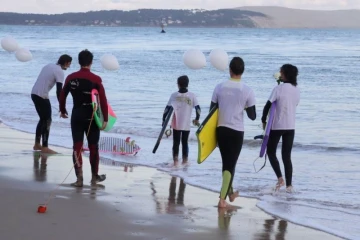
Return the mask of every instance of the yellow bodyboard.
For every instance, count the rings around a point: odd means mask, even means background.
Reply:
[[[218,119],[218,113],[219,111],[217,106],[210,111],[210,112],[199,127],[196,133],[197,138],[198,142],[198,161],[197,159],[198,164],[200,164],[206,160],[209,155],[210,157],[210,155],[216,147],[217,146],[217,142],[216,131]]]

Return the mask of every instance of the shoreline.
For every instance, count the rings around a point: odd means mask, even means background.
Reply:
[[[101,197],[106,199],[100,200],[100,202],[106,202],[107,207],[115,207],[119,201],[131,208],[120,209],[120,212],[126,212],[131,215],[131,213],[137,212],[138,216],[144,213],[140,210],[134,211],[134,206],[140,206],[145,205],[146,213],[149,214],[154,210],[149,208],[149,203],[146,204],[147,198],[143,196],[144,186],[148,186],[149,180],[151,186],[159,185],[164,187],[159,188],[151,187],[152,195],[153,196],[159,193],[163,195],[149,202],[155,201],[157,205],[161,205],[161,210],[166,212],[169,207],[176,212],[181,211],[180,215],[175,218],[184,218],[187,219],[186,212],[192,211],[196,213],[198,211],[194,218],[196,220],[198,228],[202,230],[192,232],[192,234],[208,237],[203,239],[214,239],[209,237],[214,235],[211,234],[208,236],[205,234],[208,224],[214,224],[208,220],[214,217],[211,213],[216,211],[217,207],[216,208],[218,194],[214,191],[208,190],[186,183],[181,178],[173,176],[165,171],[157,170],[156,168],[152,168],[148,166],[138,166],[140,165],[135,163],[133,164],[126,164],[107,159],[103,159],[100,163],[100,172],[104,169],[109,171],[110,178],[108,178],[104,184],[108,190],[108,185],[110,185],[110,190],[105,192]],[[252,234],[256,234],[261,225],[258,221],[266,219],[270,225],[278,222],[280,225],[286,225],[285,230],[281,234],[285,235],[285,233],[289,234],[293,233],[295,234],[293,239],[301,239],[309,234],[318,236],[327,237],[327,239],[336,239],[337,236],[314,228],[298,225],[269,214],[257,207],[256,204],[258,200],[254,198],[245,197],[240,197],[234,203],[240,207],[229,212],[221,212],[225,216],[221,219],[225,221],[225,223],[221,223],[226,225],[226,219],[230,220],[232,217],[232,224],[241,227],[236,224],[240,223],[244,224],[244,215],[248,217],[248,221],[255,223],[249,227],[253,230],[249,230]],[[7,126],[0,122],[0,130],[6,134],[0,137],[0,141],[5,139],[9,140],[11,138],[6,138],[7,133],[11,132],[11,136],[16,136],[7,144],[15,144],[21,148],[23,148],[24,153],[20,153],[15,152],[10,149],[4,150],[4,144],[0,145],[4,153],[10,157],[14,155],[27,159],[30,152],[33,152],[25,149],[33,140],[32,134],[20,132]],[[169,186],[166,179],[171,179],[170,184],[169,191],[173,191],[171,189],[175,180],[175,189],[176,187],[176,181],[180,178],[180,186],[183,182],[183,186],[186,190],[185,198],[189,196],[189,199],[182,200],[184,201],[190,202],[190,207],[185,207],[184,211],[184,204],[175,204],[175,206],[170,204],[171,192],[168,198],[169,203],[165,204],[168,206],[164,209],[164,196],[168,194],[164,189]],[[60,168],[62,173],[55,178],[62,178],[65,172],[68,172],[68,167],[64,170],[63,162],[64,158],[72,158],[68,155],[71,151],[71,149],[60,147],[56,147],[55,150],[60,149],[67,156],[49,156],[49,159],[53,158],[54,163],[58,161],[61,164],[55,165]],[[43,195],[49,193],[60,181],[54,179],[50,181],[46,180],[39,184],[35,184],[34,191],[41,186]],[[69,188],[70,176],[60,188],[57,195],[64,195],[68,194],[73,195],[71,192],[77,192],[86,191],[87,187],[82,190],[72,191],[73,188]],[[125,186],[123,185],[123,181],[128,181],[122,176],[118,176],[114,173],[118,172],[118,166],[123,167],[127,177],[136,179],[136,181],[129,181],[132,183]],[[11,162],[9,166],[5,166],[5,170],[3,166],[4,162],[0,161],[1,178],[8,179],[9,176],[2,176],[7,171],[6,167],[11,166]],[[84,157],[84,172],[88,175],[89,169],[87,157]],[[117,182],[122,186],[113,185],[111,182],[113,178],[115,181],[118,177],[123,180]],[[235,237],[239,232],[239,230],[232,230],[230,235]],[[24,181],[19,183],[19,185],[25,184],[26,185],[34,185],[30,182]],[[172,218],[174,213],[166,213],[165,218],[169,217]],[[46,189],[51,190],[48,192],[43,190],[43,183],[46,182]],[[53,198],[53,202],[58,201],[63,198]],[[28,194],[32,195],[31,189],[29,193],[27,190],[24,194]],[[49,171],[50,163],[48,161],[47,171]],[[20,178],[23,178],[22,174],[15,174],[15,176],[21,176]],[[17,179],[11,181],[19,181],[18,177],[9,179]],[[255,239],[269,239],[267,238],[255,237]],[[82,201],[75,196],[75,201]],[[58,171],[56,167],[50,171]],[[73,173],[70,173],[71,178],[74,178]],[[155,221],[159,221],[158,217],[155,217]],[[243,229],[241,229],[240,233],[244,234]],[[215,199],[205,204],[210,199]],[[140,176],[135,172],[141,172]],[[87,175],[85,182],[89,180]],[[119,192],[121,192],[122,197],[119,196]],[[234,214],[234,212],[239,212],[241,213]],[[67,161],[69,167],[70,166],[69,161]],[[18,170],[13,170],[14,172],[18,172]],[[23,171],[27,171],[25,167]],[[290,232],[286,228],[290,228]],[[220,233],[225,229],[221,229]],[[301,237],[301,233],[305,233]],[[151,181],[149,176],[152,176]],[[50,205],[55,204],[56,203],[51,203]],[[219,229],[221,225],[219,222]],[[120,208],[116,207],[114,208],[118,209]],[[229,229],[227,225],[226,229]],[[278,239],[284,239],[283,237]],[[164,233],[165,234],[171,234],[169,233]],[[134,173],[132,173],[133,169]]]

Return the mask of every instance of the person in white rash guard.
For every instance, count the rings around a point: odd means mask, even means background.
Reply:
[[[188,145],[188,139],[190,131],[191,121],[191,117],[192,109],[195,108],[196,110],[196,117],[193,121],[193,125],[199,125],[199,121],[201,110],[196,97],[194,93],[188,91],[189,79],[186,75],[180,76],[177,80],[179,90],[171,95],[163,114],[163,123],[171,106],[174,110],[174,115],[171,124],[172,129],[173,127],[173,145],[172,152],[174,164],[178,164],[179,147],[181,141],[182,147],[182,151],[183,163],[187,163],[189,150]]]
[[[51,108],[51,104],[49,98],[49,91],[56,85],[58,102],[64,79],[64,74],[63,70],[65,70],[70,67],[73,58],[68,55],[64,54],[59,58],[57,63],[50,63],[44,66],[41,71],[32,89],[31,93],[31,97],[33,102],[35,106],[36,111],[40,118],[36,128],[35,144],[34,145],[33,150],[40,150],[44,153],[54,154],[56,152],[48,148],[48,142],[50,131],[51,121],[52,121],[51,117],[52,113]]]
[[[230,79],[219,84],[215,87],[211,101],[210,110],[214,107],[218,105],[219,113],[216,132],[218,145],[221,154],[222,162],[222,185],[220,193],[220,199],[218,205],[219,208],[226,208],[228,205],[226,201],[227,196],[232,203],[239,195],[238,192],[234,192],[233,189],[232,184],[235,172],[236,164],[242,148],[244,136],[244,111],[246,111],[248,117],[252,120],[256,120],[255,96],[253,90],[244,83],[241,77],[245,70],[245,62],[239,57],[234,57],[231,61],[229,67]]]
[[[267,116],[273,102],[276,102],[276,106],[274,118],[271,128],[267,145],[267,154],[272,167],[277,177],[278,181],[274,191],[278,191],[281,187],[285,185],[278,160],[276,154],[276,150],[281,137],[282,139],[282,147],[281,151],[282,155],[282,160],[284,165],[286,185],[286,191],[290,193],[293,191],[292,182],[292,176],[293,170],[291,158],[291,154],[295,135],[295,127],[296,109],[300,101],[300,91],[297,85],[297,79],[298,71],[297,67],[290,64],[284,64],[280,70],[282,83],[274,88],[265,106],[264,106],[262,118],[263,128],[265,129]]]

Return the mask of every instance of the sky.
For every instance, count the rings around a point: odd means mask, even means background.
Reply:
[[[48,14],[70,12],[82,12],[100,10],[109,10],[113,9],[126,10],[131,10],[143,8],[170,9],[207,9],[209,10],[225,8],[230,8],[246,6],[280,6],[294,8],[320,10],[354,9],[360,9],[360,0],[0,0],[0,12],[40,13],[44,13]]]

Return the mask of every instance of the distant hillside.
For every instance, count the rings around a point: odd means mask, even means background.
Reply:
[[[55,26],[64,25],[87,26],[142,26],[144,27],[165,25],[169,27],[173,26],[178,27],[221,27],[244,28],[360,28],[360,10],[319,11],[292,9],[280,7],[242,7],[234,9],[222,9],[209,11],[205,10],[171,10],[149,9],[142,9],[130,11],[115,10],[107,11],[94,11],[83,13],[74,13],[54,14],[50,15],[44,14],[27,14],[0,12],[0,25],[46,25]]]
[[[67,25],[90,26],[159,26],[162,24],[170,26],[197,27],[241,27],[252,28],[256,27],[251,17],[266,17],[264,14],[245,10],[226,9],[210,11],[200,10],[167,10],[145,9],[138,9],[140,10],[126,11],[117,10],[105,11],[95,11],[83,13],[69,13],[49,15],[43,14],[25,14],[0,12],[0,24],[13,25]]]
[[[260,28],[360,28],[360,10],[342,10],[328,11],[306,10],[294,9],[279,7],[267,7],[241,7],[236,9],[245,10],[257,12],[266,15],[266,17],[258,16],[254,16],[250,17],[253,21],[256,26]]]

